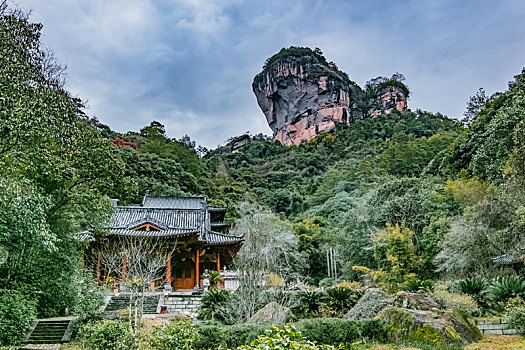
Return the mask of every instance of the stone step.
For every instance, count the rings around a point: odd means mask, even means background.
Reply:
[[[68,338],[64,341],[69,341],[72,330],[71,324],[72,326],[71,320],[39,320],[29,336],[23,343],[26,344],[59,344],[64,340],[62,339]],[[68,336],[65,336],[67,332]]]

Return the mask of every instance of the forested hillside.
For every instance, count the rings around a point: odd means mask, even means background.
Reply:
[[[333,133],[322,133],[312,140],[297,146],[286,147],[263,135],[251,136],[247,144],[232,152],[235,138],[226,146],[209,152],[202,158],[196,157],[195,144],[188,139],[178,141],[168,139],[161,125],[154,123],[139,132],[112,136],[134,142],[136,147],[120,147],[119,152],[126,165],[126,172],[138,187],[131,199],[138,199],[147,188],[155,194],[197,194],[204,190],[214,205],[224,205],[229,208],[228,219],[233,222],[244,214],[237,209],[240,202],[247,201],[275,213],[285,229],[293,232],[298,239],[298,250],[308,263],[306,267],[302,263],[300,273],[316,284],[327,276],[326,250],[336,247],[340,272],[344,278],[360,278],[364,270],[355,266],[382,270],[395,269],[388,257],[378,254],[377,234],[389,225],[400,225],[399,232],[409,232],[413,244],[412,261],[399,278],[437,278],[440,273],[469,274],[498,274],[505,266],[496,265],[491,259],[503,255],[517,253],[523,242],[523,161],[523,119],[524,77],[522,73],[510,83],[508,91],[491,97],[472,98],[469,109],[473,117],[467,125],[441,115],[421,111],[401,113],[397,112],[342,125]]]
[[[121,134],[105,131],[109,139],[122,139],[134,144],[115,148],[123,162],[131,184],[121,199],[138,202],[146,190],[158,195],[197,194],[205,192],[213,204],[227,206],[229,220],[233,222],[244,214],[238,208],[239,203],[246,201],[275,213],[285,229],[293,232],[299,242],[298,251],[305,259],[298,272],[315,284],[327,276],[326,250],[336,247],[339,268],[343,278],[359,279],[364,271],[356,266],[382,270],[395,268],[377,254],[377,234],[389,224],[407,228],[413,244],[413,260],[399,278],[437,278],[440,273],[468,274],[495,273],[506,267],[497,265],[491,259],[503,255],[517,253],[523,244],[523,182],[523,146],[524,77],[522,73],[509,84],[509,91],[491,96],[474,96],[468,106],[473,119],[466,125],[442,115],[420,111],[403,113],[395,111],[390,114],[357,121],[348,125],[341,124],[333,133],[322,133],[312,140],[296,146],[286,147],[264,135],[251,136],[246,144],[232,152],[236,137],[230,143],[199,158],[194,143],[187,137],[181,140],[168,139],[161,124],[154,122],[140,131]]]

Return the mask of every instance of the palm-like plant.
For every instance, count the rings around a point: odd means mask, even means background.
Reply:
[[[326,290],[328,304],[337,315],[341,315],[345,313],[352,307],[355,305],[362,295],[363,294],[359,291],[347,288],[331,288]]]
[[[487,286],[487,282],[485,278],[479,277],[471,277],[473,278],[468,278],[464,280],[459,281],[458,286],[459,290],[463,293],[471,296],[475,299],[479,298],[486,292]]]
[[[223,277],[222,277],[218,271],[211,270],[213,271],[209,271],[209,280],[210,284],[209,289],[212,290],[216,290],[218,285],[218,283],[223,283],[224,281]]]
[[[230,299],[230,295],[228,291],[222,290],[212,289],[204,293],[202,298],[200,307],[198,313],[200,319],[212,320],[216,320],[223,321],[222,313],[223,307]]]
[[[322,292],[314,290],[304,290],[306,291],[301,291],[297,293],[295,297],[296,299],[295,308],[298,314],[307,315],[311,315],[317,313],[319,310],[320,303],[322,302],[324,297]]]
[[[494,279],[488,289],[490,294],[495,301],[506,301],[511,298],[518,296],[525,297],[525,277],[521,276],[507,276]]]
[[[406,291],[409,292],[413,292],[413,293],[422,291],[424,292],[428,292],[432,291],[433,284],[434,283],[430,280],[411,279],[406,281],[400,285],[400,290]]]

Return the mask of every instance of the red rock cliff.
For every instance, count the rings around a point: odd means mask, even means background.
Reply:
[[[402,111],[407,109],[405,91],[397,86],[382,86],[370,101],[366,101],[365,94],[361,88],[351,81],[346,74],[338,70],[335,64],[327,62],[324,57],[307,48],[290,48],[280,52],[268,60],[262,72],[255,77],[252,85],[257,101],[265,116],[270,127],[274,133],[274,140],[278,140],[285,145],[295,145],[313,138],[320,132],[333,130],[338,123],[348,124],[357,119],[389,112],[393,107]]]

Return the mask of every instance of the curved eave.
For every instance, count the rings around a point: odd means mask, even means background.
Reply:
[[[240,236],[231,235],[217,232],[209,230],[206,234],[205,239],[200,240],[204,243],[208,245],[230,245],[241,244],[244,240],[244,238]]]

